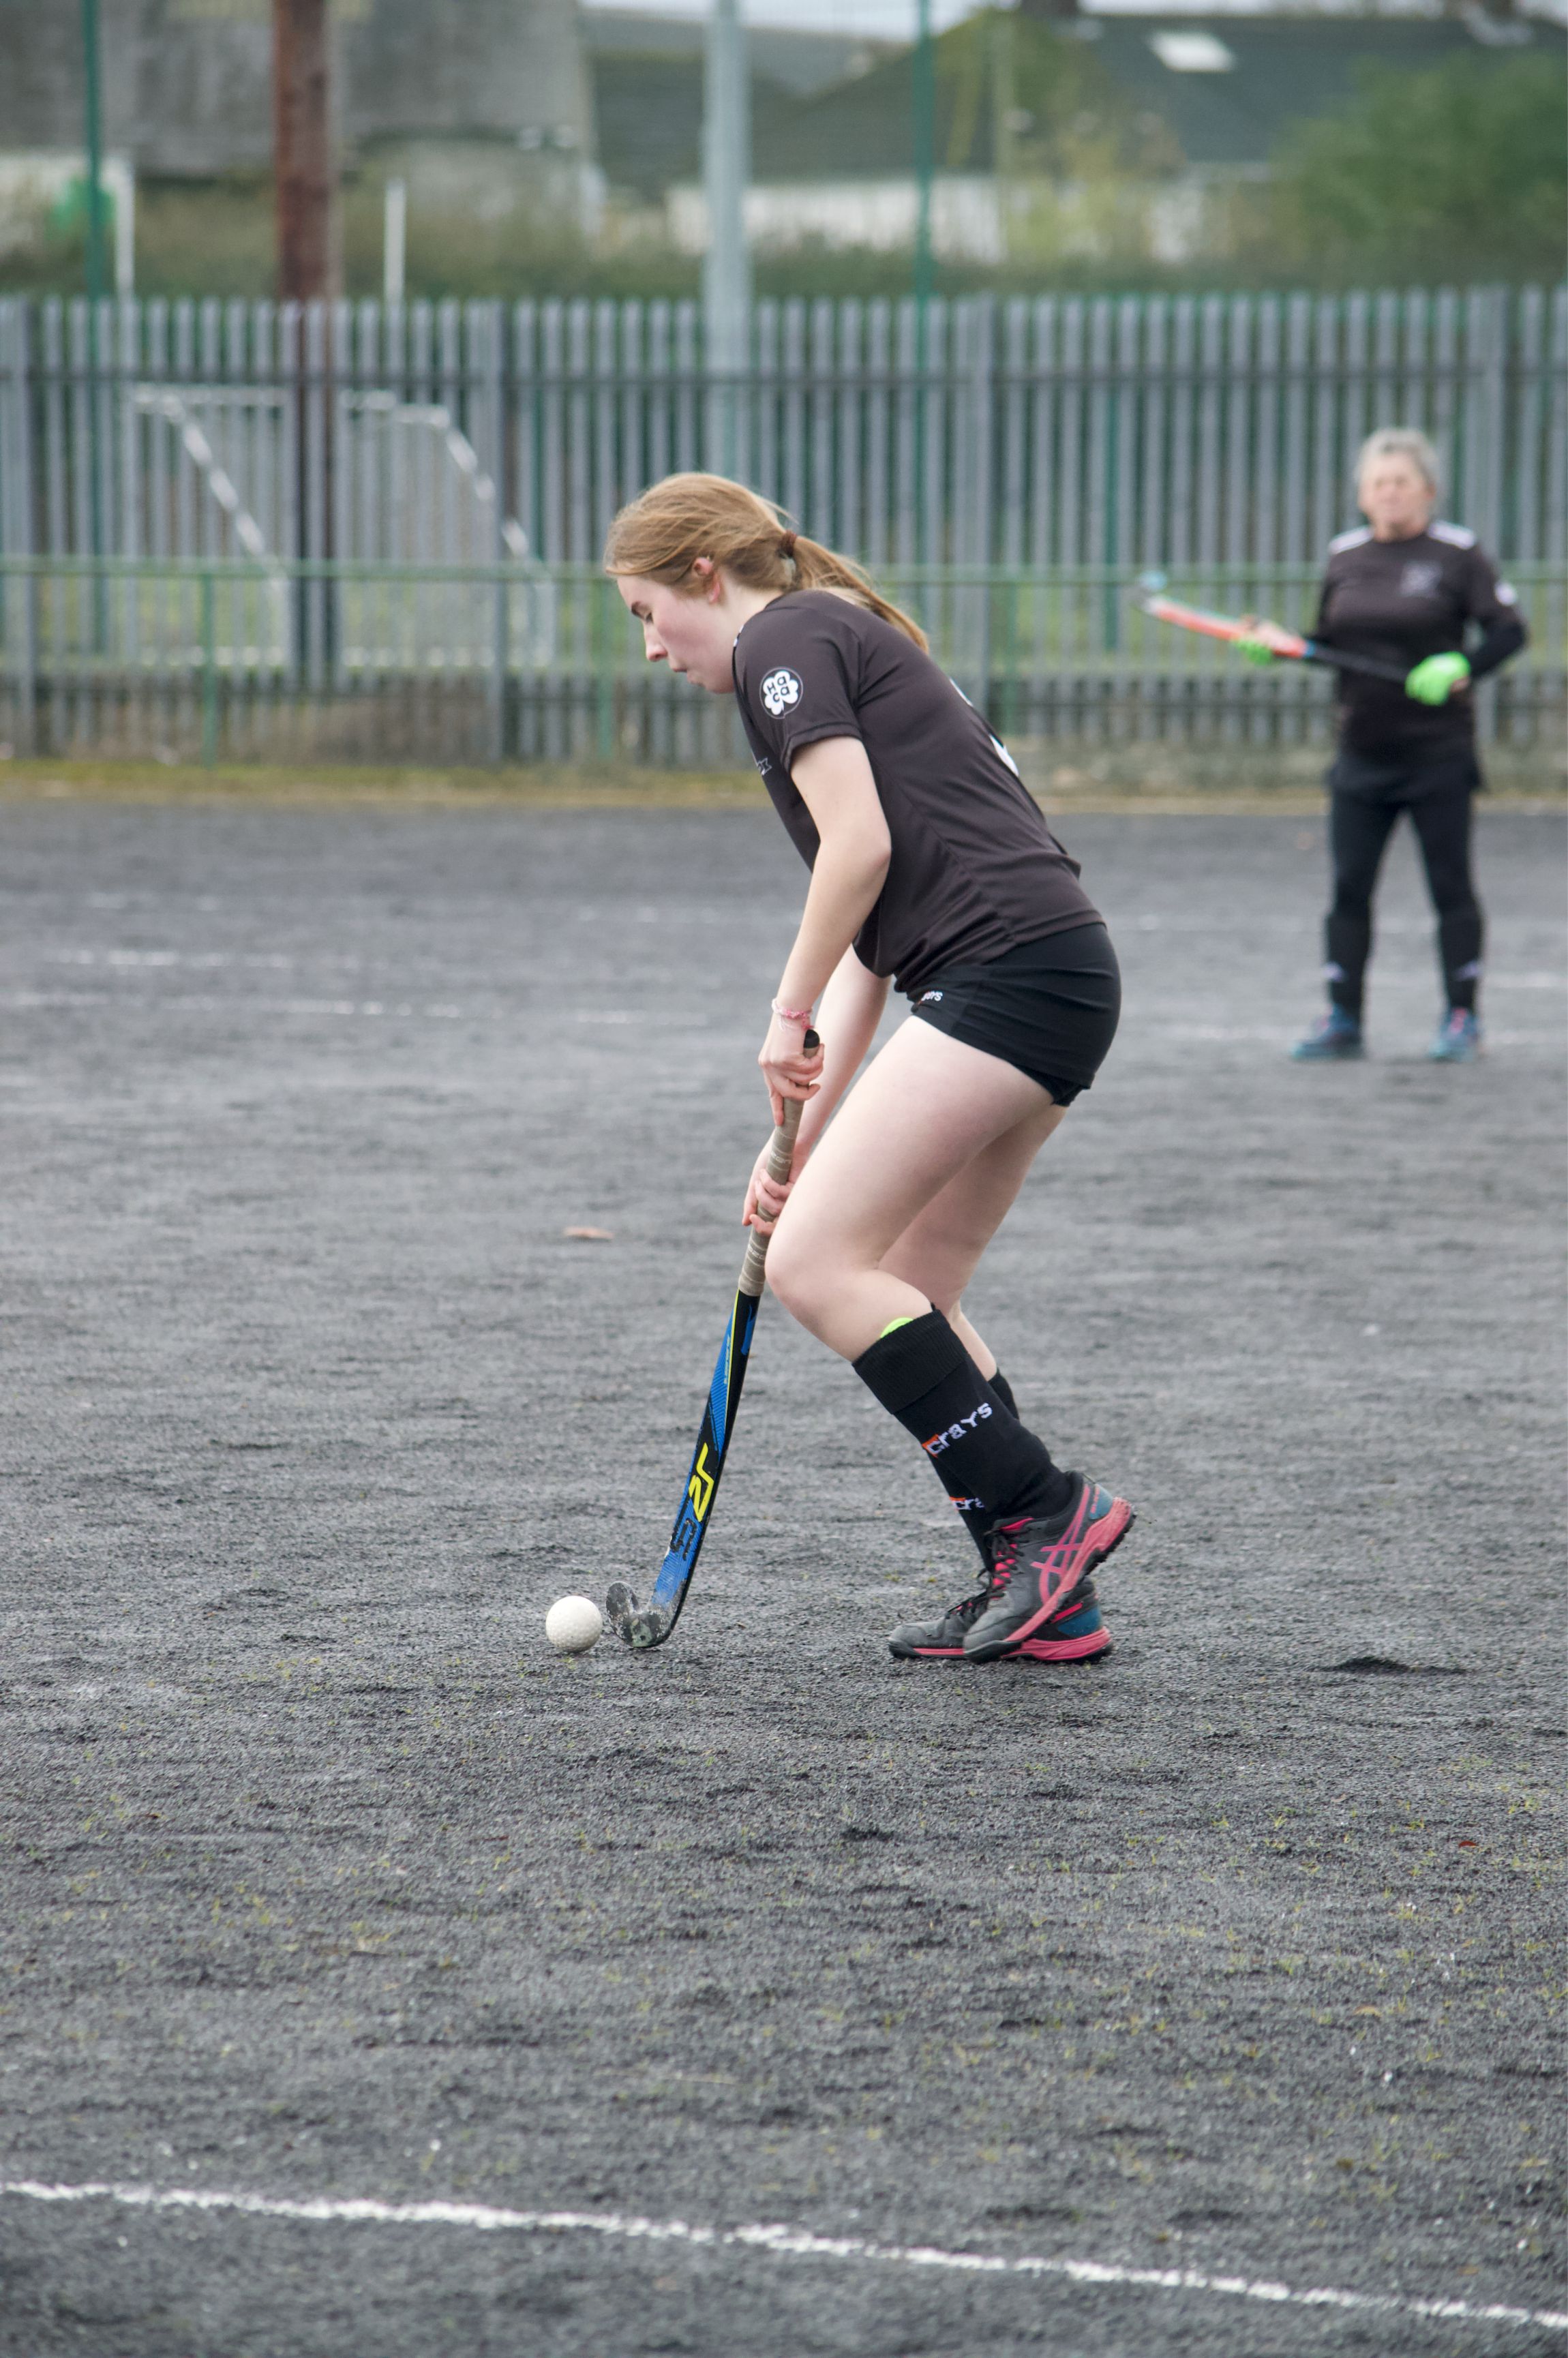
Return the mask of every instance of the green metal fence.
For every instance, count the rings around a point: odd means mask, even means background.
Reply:
[[[401,563],[480,563],[524,549],[547,564],[595,562],[616,507],[667,471],[719,463],[783,502],[804,530],[874,564],[1053,567],[1311,562],[1355,515],[1350,479],[1357,444],[1373,426],[1400,421],[1427,429],[1444,464],[1446,509],[1511,563],[1568,557],[1568,288],[1435,287],[1346,292],[904,301],[758,301],[741,363],[715,373],[697,305],[659,301],[291,306],[208,301],[0,302],[0,555],[331,557]]]
[[[1327,538],[1354,520],[1353,455],[1368,427],[1398,418],[1431,431],[1446,473],[1445,512],[1470,525],[1516,578],[1536,633],[1530,655],[1479,698],[1486,731],[1528,746],[1550,731],[1561,703],[1568,512],[1568,288],[1432,287],[1349,293],[755,305],[743,369],[715,376],[695,306],[669,302],[352,305],[0,300],[0,740],[34,752],[454,762],[590,757],[697,765],[745,760],[731,711],[646,671],[597,557],[616,507],[666,471],[713,463],[715,403],[741,437],[736,464],[815,536],[860,554],[925,621],[952,675],[1011,737],[1290,743],[1324,732],[1328,683],[1292,667],[1256,677],[1220,650],[1157,631],[1128,609],[1127,584],[1151,565],[1209,601],[1304,619]]]
[[[0,736],[19,754],[166,759],[452,763],[576,760],[704,767],[748,760],[732,708],[649,665],[613,583],[590,567],[516,562],[466,565],[0,557]],[[1221,645],[1155,624],[1130,601],[1133,568],[1083,567],[1041,572],[995,568],[885,568],[881,580],[927,628],[936,657],[1009,739],[1281,744],[1311,742],[1327,735],[1330,686],[1323,672],[1286,664],[1261,676]],[[1539,563],[1513,568],[1533,638],[1526,655],[1480,694],[1484,734],[1515,745],[1540,744],[1557,731],[1563,705],[1568,568]],[[1172,573],[1177,595],[1310,628],[1316,568],[1217,564]]]

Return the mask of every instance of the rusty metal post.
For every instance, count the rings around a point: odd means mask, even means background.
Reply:
[[[341,257],[333,147],[329,0],[273,0],[273,96],[278,297],[285,302],[331,300],[341,292]]]
[[[330,0],[273,0],[274,135],[278,296],[281,303],[304,307],[297,350],[304,363],[296,391],[296,446],[300,455],[294,554],[309,561],[333,557],[333,488],[337,399],[332,308],[341,286],[333,128]],[[337,585],[330,578],[296,582],[295,654],[307,678],[324,678],[337,639]]]

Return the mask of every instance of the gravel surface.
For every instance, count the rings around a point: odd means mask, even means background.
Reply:
[[[738,1438],[692,1603],[667,1650],[552,1657],[541,1624],[552,1596],[649,1576],[663,1549],[742,1245],[738,1195],[766,1118],[752,1059],[802,882],[774,823],[753,814],[400,814],[20,804],[4,814],[6,1422],[0,1723],[0,2174],[5,2180],[495,2205],[1105,2266],[1108,2280],[605,2233],[260,2217],[0,2196],[0,2352],[21,2358],[611,2358],[1038,2353],[1543,2352],[1558,2348],[1563,2058],[1551,2033],[1563,1699],[1551,1612],[1559,1566],[1562,827],[1552,817],[1495,811],[1480,826],[1494,962],[1486,1062],[1433,1069],[1430,928],[1408,842],[1390,861],[1365,1066],[1295,1069],[1281,1052],[1314,1008],[1323,828],[1302,817],[1080,818],[1065,831],[1123,953],[1128,1011],[1110,1065],[1040,1163],[968,1304],[1056,1454],[1130,1496],[1141,1520],[1102,1581],[1117,1651],[1100,1670],[894,1665],[885,1628],[969,1585],[971,1558],[927,1469],[845,1368],[765,1304]],[[1377,2311],[1119,2280],[1152,2269],[1388,2298]],[[1421,2317],[1423,2300],[1526,2313]]]

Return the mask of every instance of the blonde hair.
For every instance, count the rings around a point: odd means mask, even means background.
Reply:
[[[855,562],[791,529],[781,508],[742,484],[711,473],[691,472],[668,476],[621,509],[609,528],[603,561],[606,573],[659,581],[678,590],[693,587],[696,560],[706,557],[748,588],[773,592],[822,589],[837,590],[900,630],[924,650],[928,643],[918,623],[881,596]]]
[[[1379,459],[1400,456],[1410,460],[1423,477],[1435,502],[1441,492],[1441,463],[1433,445],[1424,434],[1413,427],[1390,427],[1374,430],[1362,444],[1356,461],[1355,481],[1357,488],[1368,468]]]

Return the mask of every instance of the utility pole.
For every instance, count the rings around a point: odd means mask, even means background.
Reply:
[[[704,260],[703,288],[706,359],[709,378],[709,464],[723,473],[739,474],[745,463],[742,432],[743,382],[749,361],[752,284],[744,207],[750,175],[750,92],[745,34],[738,0],[710,0],[706,57],[703,142],[704,181],[708,218],[708,242]]]
[[[99,0],[82,0],[84,138],[87,185],[86,290],[91,302],[96,304],[105,291],[105,255],[99,18]]]
[[[922,320],[934,289],[932,228],[932,199],[935,157],[935,68],[930,0],[917,0],[917,36],[912,61],[912,126],[916,193],[916,214],[914,263],[914,290]]]
[[[326,300],[341,291],[335,174],[333,169],[329,0],[273,0],[273,94],[278,296],[285,303]]]

